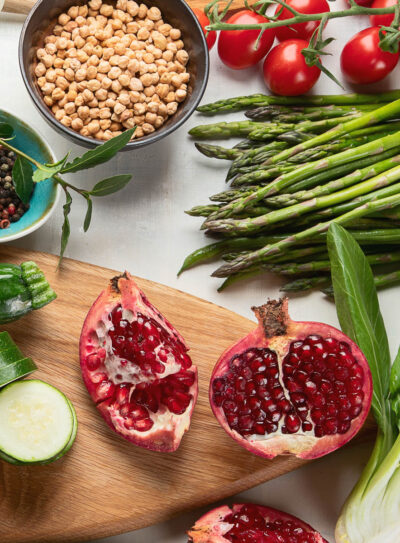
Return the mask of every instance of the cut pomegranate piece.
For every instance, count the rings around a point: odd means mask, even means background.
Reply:
[[[198,391],[197,369],[192,364],[184,339],[147,299],[129,274],[125,274],[111,280],[109,287],[103,291],[90,310],[83,326],[80,343],[80,356],[82,373],[85,384],[98,409],[110,427],[132,443],[155,451],[172,452],[177,449],[184,433],[188,430]]]
[[[328,325],[314,322],[294,322],[288,317],[287,298],[253,309],[259,321],[256,329],[225,352],[216,364],[210,383],[210,401],[214,414],[224,429],[245,448],[258,455],[269,458],[282,454],[293,454],[301,458],[310,459],[322,456],[344,445],[359,431],[369,412],[372,396],[372,379],[368,363],[357,345],[340,331]]]
[[[235,504],[231,509],[227,506],[222,506],[209,512],[199,519],[194,526],[188,533],[189,537],[189,543],[318,543],[328,543],[323,537],[310,526],[299,519],[293,516],[271,508],[253,504]]]

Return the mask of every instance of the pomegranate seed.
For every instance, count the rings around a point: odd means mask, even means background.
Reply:
[[[99,349],[98,351],[89,355],[88,356],[86,360],[87,367],[89,371],[93,371],[97,370],[104,361],[106,357],[106,353],[105,349]]]
[[[302,425],[302,430],[305,432],[311,431],[313,428],[313,426],[311,422],[305,421]]]
[[[120,385],[117,390],[116,399],[117,403],[121,405],[125,404],[128,401],[129,397],[129,392],[130,392],[129,388],[123,385]]]
[[[253,433],[259,435],[264,435],[265,433],[265,428],[263,424],[261,423],[256,423],[253,427]]]
[[[192,362],[190,356],[185,353],[184,352],[181,356],[181,365],[183,369],[188,369],[192,366]]]
[[[298,416],[292,414],[288,414],[285,418],[285,425],[289,433],[296,433],[300,428],[301,422]]]
[[[222,406],[225,412],[235,413],[238,411],[238,407],[234,401],[230,400],[227,400],[223,402]]]
[[[347,433],[350,428],[351,425],[350,422],[340,422],[338,426],[338,433],[343,434]]]
[[[336,353],[338,350],[339,346],[337,340],[334,340],[336,339],[329,337],[331,338],[326,338],[324,341],[324,345],[327,351],[331,352],[332,353]]]
[[[331,435],[337,433],[338,429],[338,425],[335,419],[326,419],[323,424],[323,427],[325,434]]]
[[[134,420],[140,420],[144,419],[148,417],[148,412],[146,408],[137,404],[131,403],[129,406],[129,416]]]
[[[116,388],[114,384],[108,380],[104,381],[103,381],[97,386],[96,390],[96,394],[99,401],[103,401],[109,398],[113,397],[113,396],[115,392]]]
[[[90,376],[91,381],[96,384],[100,383],[104,381],[108,380],[108,378],[107,374],[103,373],[98,373]]]
[[[245,387],[245,391],[248,397],[249,396],[255,396],[256,394],[257,393],[255,384],[251,381],[250,381],[246,383]]]
[[[144,419],[142,420],[136,420],[133,422],[133,426],[137,431],[142,432],[146,432],[150,430],[153,427],[154,423],[151,419]]]

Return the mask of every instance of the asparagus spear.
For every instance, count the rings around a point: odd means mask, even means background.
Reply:
[[[247,187],[243,187],[232,190],[229,190],[218,193],[210,197],[210,200],[223,203],[227,203],[241,196],[244,196],[252,193],[252,189]]]
[[[281,287],[281,292],[300,292],[309,290],[317,288],[321,288],[321,289],[330,285],[331,281],[329,276],[317,276],[319,277],[301,278],[297,279],[288,283]]]
[[[230,275],[244,270],[255,263],[268,261],[271,257],[285,253],[288,249],[299,242],[313,237],[318,234],[326,233],[332,223],[336,223],[344,225],[353,220],[385,209],[391,209],[400,204],[400,194],[394,194],[396,195],[374,201],[368,202],[343,215],[334,218],[324,223],[320,223],[303,231],[296,233],[277,243],[268,245],[261,249],[255,251],[246,257],[240,258],[233,262],[222,266],[211,275],[217,277],[226,277]]]
[[[285,275],[298,275],[320,271],[321,272],[330,272],[330,259],[324,260],[316,260],[311,262],[303,263],[292,262],[288,263],[273,265],[267,267],[268,271]],[[400,252],[391,252],[393,253],[379,254],[372,254],[366,255],[366,257],[371,266],[390,264],[400,262]]]
[[[304,120],[318,120],[335,117],[343,117],[350,113],[359,113],[376,109],[380,106],[376,104],[368,104],[364,105],[346,105],[338,107],[337,106],[313,107],[291,107],[275,105],[260,107],[248,110],[245,114],[249,119],[257,121],[272,120],[282,122],[300,122]]]
[[[274,203],[278,203],[278,197],[279,199],[279,204],[287,206],[295,205],[296,203],[309,200],[318,197],[331,194],[343,188],[350,186],[359,181],[371,178],[400,164],[400,155],[396,154],[395,156],[378,162],[365,168],[355,170],[347,176],[336,179],[324,185],[321,185],[307,191],[302,191],[289,195],[281,195],[275,198]]]
[[[274,195],[296,182],[308,178],[309,176],[334,167],[382,152],[400,145],[400,131],[392,135],[386,136],[353,149],[347,150],[327,158],[304,165],[291,172],[285,174],[279,177],[267,186],[259,188],[249,195],[231,202],[222,208],[216,214],[212,219],[220,219],[233,214],[239,214],[247,207],[256,202]],[[397,106],[400,108],[400,99]]]
[[[294,184],[286,188],[286,193],[275,196],[267,199],[268,205],[275,207],[281,207],[287,205],[292,205],[291,201],[291,195],[294,195],[298,192],[315,187],[332,179],[337,179],[350,172],[352,172],[356,169],[360,169],[398,154],[399,148],[394,148],[378,155],[374,155],[327,170],[318,173]],[[239,194],[238,197],[247,195],[244,191],[242,195]]]
[[[196,148],[203,154],[208,157],[212,158],[216,158],[226,160],[233,160],[239,158],[244,153],[240,149],[234,148],[225,148],[221,146],[205,144],[195,143]]]
[[[400,271],[394,271],[387,274],[379,274],[374,276],[374,280],[376,288],[381,289],[389,287],[400,283]],[[328,296],[333,298],[333,288],[331,285],[321,290]]]
[[[300,152],[335,139],[344,134],[379,123],[386,120],[394,118],[400,114],[400,98],[392,102],[381,107],[362,116],[339,124],[330,130],[311,139],[305,141],[289,149],[277,154],[275,157],[269,159],[271,164],[280,162]]]
[[[258,94],[247,96],[241,96],[233,98],[221,100],[210,104],[203,105],[197,108],[197,111],[207,114],[218,114],[224,112],[237,111],[253,107],[258,107],[271,105],[275,104],[280,105],[312,105],[316,106],[335,105],[353,105],[391,102],[400,98],[400,90],[389,91],[389,92],[374,94],[321,95],[288,97]]]

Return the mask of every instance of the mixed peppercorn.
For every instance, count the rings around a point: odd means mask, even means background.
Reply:
[[[16,222],[23,216],[30,206],[29,203],[24,205],[17,195],[13,184],[12,175],[12,171],[16,158],[15,153],[4,148],[0,147],[0,229],[4,229],[9,227],[11,222]]]

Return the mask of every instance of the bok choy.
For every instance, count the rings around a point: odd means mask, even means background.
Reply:
[[[387,335],[381,313],[371,268],[363,252],[352,236],[338,224],[332,224],[328,234],[328,249],[331,262],[333,286],[338,317],[343,331],[357,343],[366,356],[372,372],[374,389],[372,404],[372,411],[378,426],[377,438],[372,455],[355,487],[344,506],[336,527],[335,538],[337,543],[400,543],[400,350],[392,367]]]

